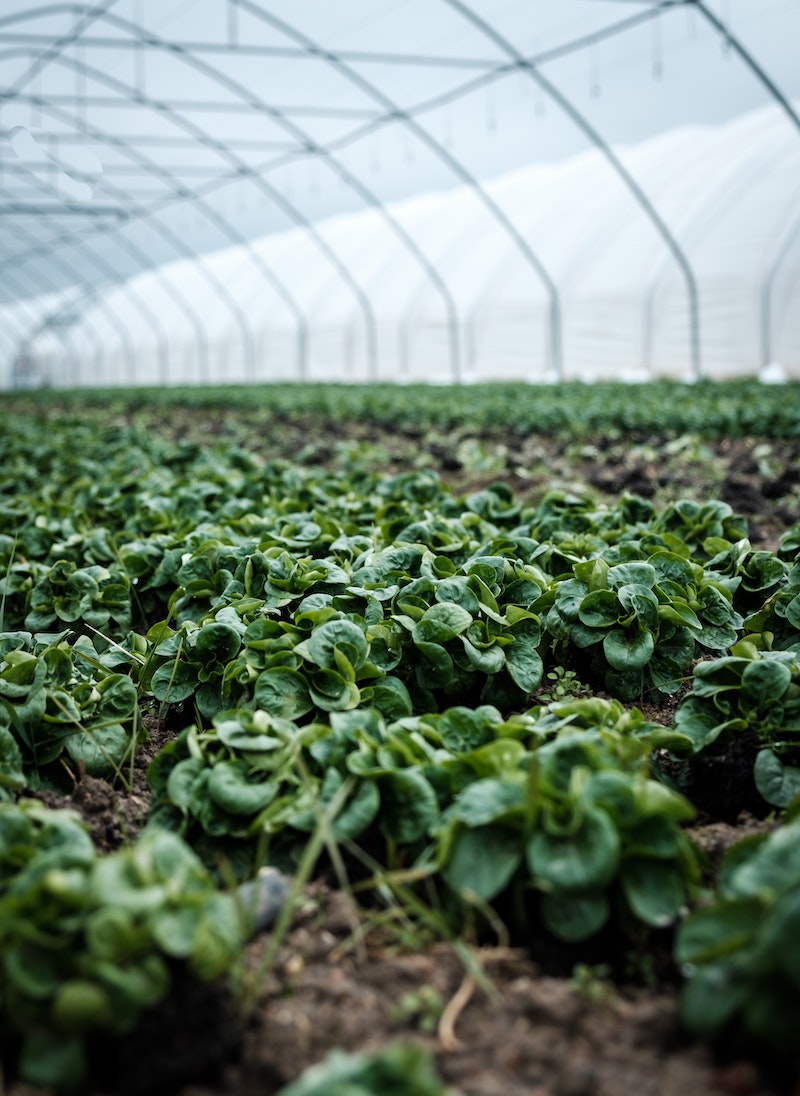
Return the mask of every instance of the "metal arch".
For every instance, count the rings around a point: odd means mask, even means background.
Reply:
[[[296,318],[300,313],[299,305],[291,297],[283,284],[258,254],[252,246],[224,217],[211,207],[207,207],[205,211],[210,220],[233,242],[243,247],[253,264],[267,281],[276,288],[288,305],[291,300],[291,308]],[[194,131],[196,127],[180,118],[166,105],[151,99],[134,90],[133,99],[150,108],[154,109],[189,131]],[[239,319],[252,369],[255,370],[255,355],[252,330],[243,313],[228,293],[228,298],[233,306],[233,310]],[[130,90],[126,84],[83,63],[79,68],[95,80],[128,92]],[[182,197],[191,197],[196,203],[199,199],[197,194],[180,187],[178,194]],[[75,62],[61,58],[60,63],[72,67],[78,67]],[[215,148],[214,143],[198,138],[203,143]]]
[[[76,16],[76,22],[71,31],[57,39],[49,49],[36,56],[28,71],[20,76],[12,87],[4,92],[4,97],[14,99],[18,94],[20,89],[28,83],[66,48],[80,39],[85,28],[106,13],[118,0],[105,0],[83,10],[79,15],[79,5],[54,5],[52,9],[45,9],[46,13],[65,7]],[[27,13],[22,13],[21,18],[30,18],[39,14],[41,9],[37,8]],[[0,21],[0,25],[7,21],[12,22],[17,21],[16,14]]]
[[[709,24],[714,27],[766,89],[784,111],[792,125],[800,132],[800,117],[790,102],[751,54],[730,30],[727,25],[710,11],[703,0],[684,0],[685,6],[697,8]],[[772,316],[772,298],[777,272],[800,233],[800,216],[798,216],[773,258],[762,284],[760,297],[761,309],[761,350],[764,366],[771,360],[773,347]]]
[[[519,70],[519,64],[511,61],[500,64],[493,62],[470,62],[465,60],[460,63],[460,67],[474,68],[479,67],[485,70],[481,75],[405,109],[404,113],[412,118],[461,99],[475,91]],[[626,18],[526,58],[527,64],[540,65],[562,58],[596,43],[625,32],[654,17],[652,10]],[[395,111],[376,114],[362,110],[338,108],[296,108],[292,113],[305,113],[317,116],[334,116],[342,118],[369,118],[364,124],[329,142],[325,146],[328,152],[337,151],[359,141],[398,118]],[[339,57],[356,61],[375,60],[400,63],[435,63],[431,58],[347,50],[336,52]],[[262,175],[296,160],[296,151],[292,151],[262,162],[254,169]],[[308,57],[308,50],[284,50],[287,56]],[[659,7],[669,6],[672,0],[660,0]],[[446,65],[452,60],[444,57],[441,62]],[[217,180],[208,190],[221,184]],[[279,47],[262,47],[266,50],[271,48],[277,51]],[[287,118],[290,112],[284,108]]]
[[[666,260],[665,258],[649,279],[646,289],[645,303],[644,362],[646,368],[652,368],[653,350],[654,302],[666,275]],[[709,226],[706,217],[707,199],[701,207],[694,205],[683,227],[683,232],[692,242],[703,238],[703,230]],[[734,163],[745,172],[748,178],[759,173],[763,166],[761,163],[754,163],[748,167],[748,162],[753,156],[753,146],[749,145],[737,155]],[[740,178],[729,178],[725,184],[712,196],[715,206],[720,207],[720,195],[734,196],[743,188]]]
[[[178,199],[192,197],[197,205],[217,228],[234,243],[240,244],[250,251],[250,245],[219,215],[198,196],[186,190],[172,174],[131,148],[126,142],[93,127],[85,125],[80,120],[60,110],[39,97],[32,97],[40,106],[55,116],[65,118],[88,136],[111,145],[155,176],[164,180]],[[253,358],[252,332],[241,309],[229,293],[223,282],[214,277],[203,262],[201,269],[212,287],[226,303],[241,331],[246,345]],[[196,255],[181,242],[177,250],[187,258],[196,259]],[[180,238],[169,232],[173,244]],[[167,231],[162,225],[158,233],[163,236]],[[278,291],[286,299],[282,285]],[[0,265],[0,272],[10,264]],[[296,317],[298,311],[292,309]],[[0,93],[0,103],[3,97]]]
[[[101,287],[90,284],[88,286],[82,285],[83,300],[98,300],[112,327],[116,330],[130,369],[135,373],[135,347],[126,328],[119,321],[110,308],[109,310],[102,300],[102,292]],[[57,323],[65,312],[75,307],[75,301],[70,300],[49,313],[44,319],[38,330],[32,334],[33,339],[42,330]],[[62,256],[53,252],[50,258],[73,278],[73,284],[81,285],[81,280],[72,264]],[[98,336],[87,328],[95,344],[97,355],[101,352],[101,342]],[[30,254],[37,254],[44,250],[42,247],[31,249]],[[58,242],[62,242],[63,234],[57,233],[54,237]],[[96,256],[91,257],[96,263]]]
[[[742,43],[731,32],[725,23],[712,13],[703,0],[682,0],[682,6],[693,7],[700,11],[709,24],[713,26],[761,83],[767,89],[774,100],[781,106],[796,129],[800,132],[800,118],[790,102]]]
[[[528,74],[561,108],[599,150],[608,161],[645,212],[673,255],[684,276],[689,299],[691,351],[694,377],[698,379],[701,375],[700,332],[698,291],[694,273],[688,260],[669,228],[644,192],[613,150],[583,115],[539,70],[537,65],[528,61],[504,36],[460,0],[441,0],[461,15],[491,40],[519,65],[520,69]]]
[[[57,338],[63,345],[67,353],[67,361],[71,353],[73,365],[73,372],[75,376],[79,376],[81,365],[81,357],[68,327],[62,325],[57,322],[58,315],[64,311],[64,304],[45,314],[40,321],[28,330],[18,347],[18,351],[25,348],[44,330],[52,328]],[[95,352],[98,357],[101,352],[101,346],[99,340],[94,332],[90,329],[89,334],[95,345]],[[70,297],[65,304],[75,304],[75,298]],[[12,280],[19,281],[12,271]],[[8,279],[8,273],[4,276]]]
[[[706,9],[701,0],[663,0],[657,7],[661,9],[675,7],[689,7],[693,4],[701,9],[703,15],[713,23],[715,18]],[[101,5],[97,5],[84,13],[86,18],[91,13],[97,19],[101,9]],[[393,116],[390,112],[386,117],[377,122],[377,125],[382,125],[391,120]],[[327,148],[323,151],[329,155],[336,142],[328,143]],[[194,196],[192,193],[192,188],[187,189],[181,188],[184,196]],[[732,48],[737,47],[725,30],[724,32],[727,40],[731,42]],[[507,66],[505,71],[509,71],[514,68],[519,66],[516,64],[509,67]],[[73,32],[73,39],[63,39],[67,44],[76,37]],[[107,227],[105,230],[109,232],[114,232],[115,228]],[[158,231],[156,224],[153,224],[154,231]],[[651,17],[652,11],[647,13],[647,17]],[[796,125],[797,121],[796,115],[793,115]],[[111,5],[103,5],[102,7],[107,7]],[[308,151],[314,151],[313,147]],[[349,51],[352,55],[354,51]],[[490,74],[490,78],[495,78]],[[353,57],[354,60],[358,59]]]
[[[126,154],[130,154],[131,150],[125,143],[90,127],[85,127],[77,120],[65,112],[53,107],[47,101],[39,99],[38,103],[41,108],[74,124],[88,135],[113,145]],[[197,259],[196,255],[183,245],[182,241],[158,222],[148,219],[148,223],[161,238],[166,238],[179,253],[190,259]],[[237,307],[230,297],[223,283],[206,268],[205,264],[201,262],[200,268],[211,286],[227,302],[232,313],[236,317]],[[154,167],[154,172],[173,184],[170,174]],[[202,342],[203,359],[207,364],[207,345]],[[12,265],[10,261],[0,266],[0,273]],[[179,185],[174,185],[174,192],[180,196],[181,190]]]
[[[158,349],[160,368],[163,374],[166,361],[167,334],[157,315],[138,292],[129,292],[130,298],[145,320],[150,323],[159,334]],[[109,318],[111,323],[121,334],[121,340],[126,349],[126,354],[132,374],[135,376],[136,349],[130,338],[130,334],[118,320],[113,311],[105,302],[101,285],[92,295],[93,299],[99,302],[102,310]],[[112,284],[124,285],[126,281],[105,259],[91,252],[87,252],[95,266],[109,278]],[[68,245],[82,238],[77,234],[71,234],[60,231],[53,237],[60,244]],[[116,243],[130,252],[132,245],[120,235]],[[74,276],[74,268],[64,260],[62,255],[58,260],[64,268],[72,271]],[[48,190],[47,186],[35,177],[39,189]],[[39,247],[28,253],[39,254]]]
[[[336,54],[323,48],[296,29],[260,8],[250,0],[228,0],[302,45],[313,56],[326,62],[385,110],[391,118],[398,120],[419,140],[424,144],[466,185],[475,193],[494,219],[507,234],[544,285],[550,302],[551,334],[551,353],[554,365],[560,376],[563,366],[562,357],[560,308],[557,287],[541,261],[513,223],[476,178],[437,140],[433,137],[390,97],[354,70]],[[458,331],[451,332],[451,342],[458,356],[455,361],[454,372],[456,381],[460,381],[460,352],[458,348]],[[455,303],[447,290],[456,323]]]
[[[367,331],[368,357],[370,372],[374,379],[377,363],[377,354],[374,316],[368,298],[339,257],[309,220],[271,184],[266,181],[223,144],[161,102],[143,95],[133,88],[133,99],[167,117],[176,125],[194,136],[200,145],[212,149],[235,169],[236,176],[247,178],[281,207],[291,220],[306,231],[352,289],[364,314]],[[260,100],[205,62],[198,62],[186,51],[153,35],[129,21],[114,16],[112,21],[129,30],[133,28],[135,36],[181,58],[187,63],[198,67],[213,79],[226,83],[259,104],[260,109],[270,109]],[[277,276],[248,242],[248,253],[265,278],[275,285]],[[84,64],[83,69],[97,81],[128,90],[127,85]],[[298,130],[304,142],[308,142],[308,135]],[[281,281],[284,294],[289,293]]]
[[[250,179],[254,185],[272,198],[296,224],[305,230],[351,288],[364,314],[367,333],[368,360],[371,379],[377,379],[377,342],[375,317],[369,299],[335,251],[307,218],[255,169],[248,166],[222,144],[160,103],[156,109],[166,110],[179,126],[196,135],[200,143],[212,148],[237,168],[236,174]],[[174,43],[170,43],[114,15],[108,20],[128,29],[133,28],[141,40],[180,57],[186,63],[202,72],[211,79],[232,91],[244,101],[253,104],[258,111],[266,113],[299,141],[306,152],[315,152],[334,165],[341,178],[357,191],[367,203],[381,210],[396,230],[402,233],[407,243],[415,248],[420,259],[424,258],[379,200],[354,176],[322,147],[314,144],[307,132],[288,119],[284,113],[273,107],[231,78]]]
[[[179,308],[183,311],[195,333],[199,358],[207,349],[204,339],[204,335],[197,312],[189,308],[185,298],[177,292],[158,266],[150,269],[165,293],[172,298]],[[162,381],[166,382],[167,366],[167,335],[157,315],[149,306],[141,294],[134,291],[130,295],[141,312],[160,334],[158,356]],[[144,272],[149,269],[149,260],[143,251],[131,240],[126,237],[125,232],[126,222],[116,229],[103,229],[103,234],[114,233],[116,244],[134,258]],[[114,285],[125,285],[129,280],[124,276],[114,272],[112,268],[104,263]],[[57,239],[68,246],[74,242],[78,242],[84,237],[77,233],[70,235],[61,232]],[[108,192],[127,199],[125,192],[106,181],[105,185]],[[102,300],[102,288],[98,287],[97,291],[91,295],[93,300]],[[40,247],[28,252],[28,254],[37,254],[46,249]]]
[[[117,331],[132,373],[135,369],[135,348],[129,333],[119,321],[110,308],[101,303],[101,307],[106,314],[112,327]],[[63,257],[54,253],[50,257],[58,264],[79,284],[81,280],[71,263]],[[92,253],[91,258],[95,266],[101,270],[105,269],[107,274],[111,270],[111,279],[117,278],[112,269],[104,260],[99,260],[97,256]],[[73,239],[59,229],[55,231],[51,237],[59,243],[69,242]],[[46,317],[45,324],[57,318],[68,306],[63,306]],[[48,191],[47,185],[34,176],[38,189]],[[29,255],[39,254],[44,250],[41,246],[28,250]],[[99,290],[95,295],[102,301]],[[98,340],[96,346],[100,345]]]
[[[167,105],[144,95],[136,89],[131,90],[124,84],[105,74],[100,74],[84,62],[79,68],[96,80],[124,90],[128,97],[170,118],[172,122],[194,136],[198,143],[213,150],[235,168],[234,177],[246,177],[281,207],[290,219],[305,230],[353,291],[365,317],[369,368],[372,379],[376,378],[377,362],[376,324],[369,299],[342,261],[310,221],[271,184],[267,182],[224,145],[178,114]],[[185,50],[146,31],[134,23],[116,16],[107,16],[109,21],[126,30],[141,41],[152,44],[165,51],[181,57],[185,62],[199,68],[213,80],[226,83],[240,94],[256,102],[261,110],[271,110],[264,103],[213,67],[197,60]],[[264,277],[276,288],[287,303],[291,300],[287,289],[246,239],[237,235],[237,242],[246,246],[248,255]],[[301,380],[304,376],[308,341],[307,324],[298,304],[292,300],[292,309],[301,329]],[[297,127],[296,134],[308,148],[308,135]],[[77,67],[77,62],[62,59],[60,63]]]
[[[119,326],[118,319],[103,300],[103,284],[84,286],[83,301],[99,302],[101,308],[108,316],[112,325],[121,333],[121,342],[126,348],[126,353],[132,372],[135,372],[135,349],[127,332]],[[160,332],[159,352],[162,374],[165,366],[166,333],[155,312],[143,301],[138,293],[132,292],[130,297],[144,317]],[[118,273],[106,262],[90,252],[91,257],[95,265],[105,269],[112,285],[124,285],[127,279]],[[57,232],[51,238],[57,242],[68,246],[85,238],[85,234]],[[62,257],[52,254],[52,259],[68,271],[74,285],[81,285],[83,281],[73,266]],[[141,259],[143,255],[135,245],[121,235],[117,240],[119,246]],[[41,245],[27,250],[26,257],[50,253],[50,245]],[[46,317],[47,321],[55,320],[64,307],[74,308],[75,302],[71,301]],[[189,316],[197,333],[196,316],[187,310]],[[171,292],[172,287],[166,282],[164,288]],[[185,302],[178,296],[179,303],[185,308]],[[8,278],[8,263],[3,277]],[[107,233],[108,229],[98,230]],[[146,269],[146,258],[143,265]]]
[[[454,375],[457,381],[460,375],[460,361],[458,339],[458,324],[455,304],[444,281],[414,240],[386,207],[359,178],[352,173],[332,155],[326,147],[317,145],[304,130],[288,119],[284,113],[264,102],[236,82],[187,52],[181,51],[187,62],[233,91],[246,102],[250,102],[259,110],[268,114],[281,126],[300,140],[306,152],[317,155],[328,163],[338,176],[359,195],[366,204],[376,209],[386,221],[426,272],[442,296],[448,316],[452,363]],[[265,185],[262,176],[253,169],[248,169],[248,173]],[[150,35],[149,40],[159,46],[162,41]],[[177,53],[178,48],[167,42],[166,48]],[[265,16],[259,9],[258,15]]]
[[[17,372],[19,356],[26,346],[30,338],[35,337],[37,320],[32,319],[30,326],[26,326],[19,321],[16,313],[21,307],[30,310],[30,306],[25,298],[14,302],[13,306],[9,307],[9,319],[12,327],[16,327],[19,334],[16,342],[4,330],[3,334],[9,344],[13,356],[12,361],[11,387],[16,388]],[[70,341],[65,332],[56,327],[56,336],[63,345],[65,354],[68,361],[70,352],[68,345]],[[20,286],[19,280],[12,275],[8,280]],[[75,351],[74,356],[74,366],[77,367],[79,359]],[[24,289],[22,293],[28,293]]]
[[[390,53],[389,55],[379,55],[384,59],[391,60],[400,63],[424,63],[439,64],[443,60],[450,64],[454,64],[469,67],[485,67],[492,62],[476,61],[461,61],[450,58],[441,59],[439,58],[399,57]],[[635,16],[609,27],[593,33],[592,39],[600,35],[605,36],[612,33],[619,33],[635,22],[641,21],[644,16]],[[581,47],[583,43],[578,41],[559,47],[553,52],[554,54]],[[365,59],[376,56],[365,52],[349,51],[348,55],[354,60]],[[36,9],[49,11],[61,10],[62,5],[53,5],[45,9]],[[308,47],[299,51],[295,50],[293,55],[304,55],[308,53]],[[505,73],[517,66],[504,66]],[[396,112],[390,110],[389,118],[396,117]],[[461,89],[455,95],[466,94],[465,90]],[[382,125],[388,119],[381,119],[377,124]],[[99,10],[95,7],[92,11],[96,16]],[[283,50],[287,55],[293,51]],[[423,137],[429,136],[422,131]],[[258,14],[264,15],[259,10]]]
[[[299,356],[301,371],[304,365],[307,342],[307,325],[304,315],[283,284],[269,269],[254,250],[250,242],[243,237],[219,214],[200,199],[199,195],[187,190],[167,172],[120,140],[99,131],[101,135],[100,139],[112,145],[156,176],[167,180],[176,197],[193,199],[217,228],[234,243],[242,246],[260,272],[271,282],[294,315],[298,324]],[[214,289],[224,298],[242,333],[249,358],[254,368],[255,363],[252,331],[242,311],[221,282],[214,277]],[[61,10],[65,5],[51,5],[46,8],[8,17],[7,22],[27,18],[41,10],[51,12]],[[96,70],[90,70],[89,66],[59,57],[60,64],[92,73],[97,80]],[[56,115],[59,113],[38,97],[32,97]],[[130,29],[134,25],[122,20],[114,20]],[[196,258],[189,250],[181,248],[186,256]],[[114,82],[102,73],[99,79]],[[66,5],[70,10],[77,10],[77,5]],[[88,127],[79,126],[84,132],[89,133]],[[14,97],[0,94],[0,102],[7,97]],[[141,96],[143,102],[149,102]]]
[[[773,311],[773,295],[779,269],[800,237],[800,213],[798,213],[773,256],[763,280],[760,296],[761,324],[761,345],[762,365],[767,365],[772,361],[774,354]]]
[[[210,286],[224,298],[228,296],[225,286],[207,266],[202,255],[197,255],[188,248],[178,236],[156,219],[148,217],[147,227],[168,244],[177,254],[197,261],[198,268]],[[201,362],[201,374],[208,369],[208,337],[199,324],[197,313],[189,307],[185,299],[162,274],[159,267],[150,268],[145,258],[143,269],[154,270],[162,284],[188,318],[197,338],[198,357]],[[94,128],[85,126],[80,119],[42,99],[36,99],[37,105],[70,124],[90,138],[103,141],[117,148],[124,153],[130,153],[130,147],[123,142],[113,138]],[[175,194],[180,197],[180,186],[168,172],[157,169],[154,173],[163,178],[173,189]],[[106,181],[105,185],[110,192],[118,194],[127,200],[128,194]],[[130,215],[127,224],[144,217],[143,212]],[[130,249],[136,246],[130,241],[125,241]]]

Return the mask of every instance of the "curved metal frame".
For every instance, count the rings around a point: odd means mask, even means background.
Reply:
[[[567,53],[591,48],[598,42],[675,8],[695,9],[736,53],[800,132],[800,117],[769,75],[704,0],[644,0],[648,8],[528,58],[463,0],[441,0],[508,59],[404,54],[352,49],[332,50],[264,8],[258,0],[227,0],[228,43],[181,43],[154,34],[143,26],[139,12],[128,20],[111,11],[117,0],[101,0],[95,3],[50,3],[0,18],[1,29],[40,15],[72,14],[73,27],[52,41],[30,34],[5,34],[7,41],[28,43],[5,50],[0,56],[30,50],[34,38],[44,47],[11,85],[0,94],[0,104],[15,99],[28,102],[86,136],[111,146],[167,192],[140,206],[124,188],[103,177],[103,191],[118,198],[126,216],[117,224],[96,222],[73,230],[54,229],[48,240],[57,249],[73,247],[98,234],[111,237],[142,271],[152,269],[145,252],[129,236],[125,228],[138,219],[179,255],[196,260],[204,278],[224,304],[241,334],[248,374],[255,379],[257,362],[250,320],[213,268],[162,221],[160,210],[187,200],[227,241],[242,248],[249,261],[280,298],[295,321],[299,378],[308,376],[309,318],[282,278],[228,218],[212,206],[205,196],[235,179],[244,179],[303,231],[352,294],[365,324],[368,375],[373,381],[378,375],[377,325],[371,300],[342,256],[318,228],[269,178],[271,172],[300,158],[317,158],[367,205],[377,211],[442,299],[447,319],[452,377],[460,382],[462,321],[453,294],[439,266],[367,183],[339,157],[344,148],[387,125],[399,124],[462,184],[469,188],[545,289],[549,305],[550,359],[557,376],[563,377],[560,289],[519,227],[449,147],[430,133],[418,117],[517,71],[544,92],[603,155],[664,242],[686,283],[693,373],[701,376],[700,313],[696,277],[685,251],[640,184],[576,104],[542,73],[541,65]],[[86,122],[76,90],[73,112],[22,90],[49,65],[74,69],[78,81],[104,84],[130,104],[155,112],[185,134],[188,147],[205,149],[217,156],[223,169],[195,187],[144,153],[132,137],[125,139]],[[201,55],[218,53],[230,56],[238,50],[286,58],[312,58],[328,66],[361,93],[374,109],[321,107],[306,112],[352,119],[356,124],[330,141],[316,141],[297,119],[302,112],[268,102]],[[287,134],[287,144],[263,142],[274,154],[255,166],[238,154],[236,141],[228,143],[181,113],[182,107],[144,93],[144,49],[168,53],[204,76],[246,110],[270,119]],[[354,67],[365,60],[477,71],[477,75],[424,102],[406,107]],[[159,361],[165,375],[167,336],[156,312],[115,264],[89,251],[98,276],[82,289],[85,308],[93,301],[109,317],[130,357],[130,335],[103,299],[107,284],[124,285],[133,305],[158,334]],[[86,43],[138,50],[132,83],[85,63]],[[154,277],[189,319],[197,344],[201,375],[209,376],[209,339],[200,315],[158,268]],[[776,274],[800,229],[792,225],[776,251],[762,287],[762,339],[765,354],[770,344],[771,296]],[[248,45],[238,42],[237,13],[241,11],[283,35],[286,45]],[[54,309],[42,322],[56,330],[66,306]],[[125,33],[125,37],[103,37],[103,23]],[[51,252],[42,244],[27,250],[31,257]],[[10,257],[0,272],[11,272],[17,257]],[[62,254],[57,261],[66,272],[72,266]]]

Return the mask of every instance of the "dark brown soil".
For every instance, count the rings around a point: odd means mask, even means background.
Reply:
[[[677,980],[646,966],[610,981],[602,967],[578,966],[539,943],[528,950],[493,943],[456,947],[386,926],[374,910],[357,910],[345,894],[319,882],[306,889],[273,962],[263,969],[272,936],[263,933],[246,950],[242,980],[257,985],[255,1008],[243,1017],[226,991],[180,982],[173,997],[122,1044],[98,1048],[95,1092],[121,1096],[160,1092],[185,1096],[270,1096],[334,1048],[371,1051],[395,1041],[415,1041],[431,1049],[443,1079],[466,1096],[757,1096],[792,1091],[743,1048],[723,1047],[716,1052],[691,1044],[679,1025]],[[535,501],[550,487],[589,492],[602,499],[627,490],[661,503],[683,497],[721,498],[749,519],[753,545],[773,549],[781,532],[800,518],[800,448],[797,443],[749,440],[711,442],[638,439],[569,445],[542,438],[516,439],[513,443],[465,434],[439,439],[379,432],[361,425],[342,427],[316,442],[304,428],[287,426],[280,455],[320,463],[349,456],[386,470],[433,466],[456,491],[467,492],[501,479],[527,501]],[[83,776],[68,796],[45,795],[47,803],[70,806],[83,814],[101,850],[116,848],[139,832],[147,813],[146,763],[173,730],[152,720],[138,758],[131,790],[115,790],[103,781]],[[739,783],[724,787],[720,767],[689,792],[706,798],[692,836],[713,864],[737,837],[769,824],[748,813],[754,805]],[[644,710],[647,718],[669,723],[675,703]],[[739,758],[724,758],[715,763],[732,771],[742,767]],[[30,1096],[31,1089],[16,1085],[10,1096]]]

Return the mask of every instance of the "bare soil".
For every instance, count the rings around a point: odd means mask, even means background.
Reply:
[[[334,1048],[371,1051],[394,1041],[416,1041],[431,1049],[442,1078],[465,1096],[750,1096],[800,1092],[791,1073],[781,1075],[743,1046],[700,1047],[689,1042],[678,1019],[679,973],[670,967],[670,940],[650,941],[626,968],[597,948],[580,957],[536,938],[517,948],[501,938],[455,946],[387,926],[373,910],[358,910],[347,895],[323,878],[306,889],[273,962],[263,965],[271,934],[259,935],[246,950],[241,980],[257,980],[256,1006],[244,1017],[227,989],[178,980],[172,997],[122,1042],[96,1046],[91,1092],[119,1096],[158,1093],[186,1096],[270,1096]],[[783,531],[800,518],[800,445],[755,439],[713,442],[631,439],[570,445],[541,438],[504,440],[465,434],[444,439],[379,433],[363,425],[335,427],[316,440],[301,423],[282,433],[280,455],[316,464],[357,458],[388,470],[434,466],[457,492],[468,492],[500,479],[531,502],[553,486],[615,499],[624,490],[661,502],[683,497],[723,499],[749,519],[753,545],[772,549]],[[130,793],[84,775],[68,796],[45,795],[51,805],[72,806],[85,818],[100,849],[109,850],[134,837],[147,817],[148,795],[144,772],[150,757],[173,731],[152,721]],[[770,824],[757,816],[739,760],[731,756],[687,790],[701,810],[692,834],[713,865],[736,838]],[[674,705],[646,710],[647,717],[669,723]],[[31,1096],[29,1087],[11,1085],[10,1096]]]

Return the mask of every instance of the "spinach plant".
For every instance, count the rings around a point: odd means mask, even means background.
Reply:
[[[689,915],[677,931],[675,954],[687,979],[682,1002],[682,1016],[689,1030],[701,1038],[734,1040],[746,1037],[768,1047],[771,1054],[785,1059],[796,1056],[796,1020],[800,1004],[800,820],[795,814],[771,833],[747,837],[730,848],[721,866],[717,891],[712,901]]]
[[[735,646],[730,655],[696,665],[691,690],[678,705],[674,720],[675,739],[672,745],[676,753],[693,754],[723,750],[735,737],[750,733],[757,743],[754,752],[754,780],[758,791],[767,802],[777,807],[785,808],[800,791],[800,770],[794,762],[800,761],[800,652],[761,650],[745,640]]]
[[[46,809],[33,800],[22,800],[18,805],[0,804],[0,1014],[4,1028],[19,1046],[18,1072],[27,1082],[69,1091],[79,1086],[86,1070],[86,1039],[93,1033],[120,1034],[134,1027],[144,1009],[154,1006],[169,993],[172,963],[185,963],[195,977],[208,981],[226,976],[241,946],[247,921],[233,896],[219,892],[193,852],[174,834],[154,829],[129,848],[98,858],[89,836],[73,812]]]
[[[0,633],[0,728],[8,728],[21,751],[24,763],[37,771],[63,755],[92,775],[107,776],[115,774],[135,746],[134,724],[138,706],[137,690],[130,677],[123,673],[108,672],[91,643],[69,645],[69,632],[33,637],[29,632]]]

